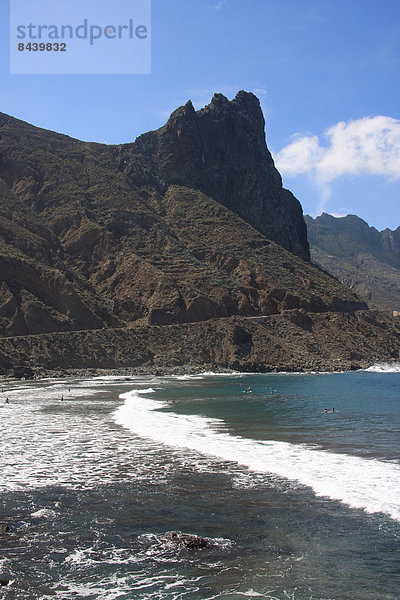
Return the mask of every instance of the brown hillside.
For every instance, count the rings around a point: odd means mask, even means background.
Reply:
[[[217,94],[209,106],[196,113],[190,102],[173,113],[167,124],[157,131],[140,136],[135,143],[117,146],[87,143],[40,129],[2,114],[0,118],[0,335],[7,336],[48,332],[121,327],[135,323],[166,324],[192,322],[221,317],[277,314],[282,310],[299,308],[309,311],[349,311],[366,307],[355,294],[306,260],[310,256],[300,204],[283,187],[265,142],[263,115],[256,97],[241,91],[232,102]]]

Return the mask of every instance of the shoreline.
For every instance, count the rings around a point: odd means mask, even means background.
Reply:
[[[227,375],[294,374],[316,375],[363,371],[375,365],[393,365],[400,364],[398,360],[383,360],[359,365],[355,369],[353,364],[342,365],[331,365],[332,368],[315,369],[309,368],[295,368],[291,365],[280,365],[266,369],[250,370],[231,369],[209,364],[199,365],[166,366],[160,367],[152,366],[105,368],[72,368],[58,369],[32,368],[33,376],[27,377],[16,377],[10,372],[0,376],[0,383],[24,381],[36,381],[45,379],[86,378],[117,376],[124,378],[143,376],[144,377],[154,377],[194,375],[206,374],[215,375]]]
[[[216,372],[273,373],[354,371],[367,368],[379,362],[394,362],[400,360],[400,322],[377,311],[306,313],[288,310],[284,314],[265,316],[260,322],[244,317],[229,317],[190,323],[158,326],[143,325],[133,328],[89,330],[31,335],[23,337],[0,338],[0,376],[23,378],[42,377],[93,376],[97,374],[146,375],[167,375],[194,374],[206,371]]]

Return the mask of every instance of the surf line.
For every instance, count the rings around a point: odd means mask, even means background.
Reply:
[[[114,421],[138,436],[156,441],[169,447],[187,449],[231,463],[236,463],[258,473],[273,474],[312,488],[316,495],[339,501],[353,508],[362,509],[369,513],[385,513],[400,522],[400,504],[398,500],[400,492],[400,465],[396,464],[318,449],[305,445],[271,440],[265,441],[255,440],[231,435],[223,430],[224,420],[194,415],[183,415],[159,410],[167,406],[166,402],[156,401],[146,396],[155,390],[149,389],[128,392],[119,396],[125,403],[114,412]]]

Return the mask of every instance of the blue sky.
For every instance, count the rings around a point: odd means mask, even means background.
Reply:
[[[0,110],[34,124],[82,139],[110,143],[132,142],[140,133],[160,127],[176,107],[191,99],[197,109],[209,102],[214,92],[221,92],[231,99],[240,88],[252,91],[260,98],[266,121],[267,142],[282,175],[284,183],[301,201],[305,213],[315,215],[324,210],[333,214],[356,213],[378,229],[399,227],[400,220],[400,0],[192,0],[152,0],[152,69],[149,75],[9,75],[9,0],[0,0],[1,33],[0,38]],[[109,4],[110,0],[97,0],[98,5]]]

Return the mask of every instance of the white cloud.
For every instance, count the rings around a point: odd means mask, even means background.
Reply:
[[[213,4],[207,4],[207,7],[215,10],[219,11],[227,4],[227,0],[214,0]]]
[[[278,169],[282,174],[286,174],[290,176],[302,173],[309,173],[315,170],[321,159],[323,152],[319,144],[319,140],[317,136],[307,136],[301,137],[296,134],[294,141],[290,144],[282,149],[275,157],[275,162]]]
[[[347,216],[348,213],[344,213],[330,212],[329,214],[334,217],[337,218],[342,218],[346,216]]]
[[[340,122],[326,130],[323,134],[324,143],[318,136],[302,136],[296,135],[294,140],[280,151],[275,157],[276,166],[283,175],[291,176],[301,174],[309,174],[323,189],[325,198],[329,193],[329,183],[343,175],[354,175],[358,176],[373,175],[380,175],[391,181],[400,179],[400,121],[386,116],[374,116],[346,122]]]

